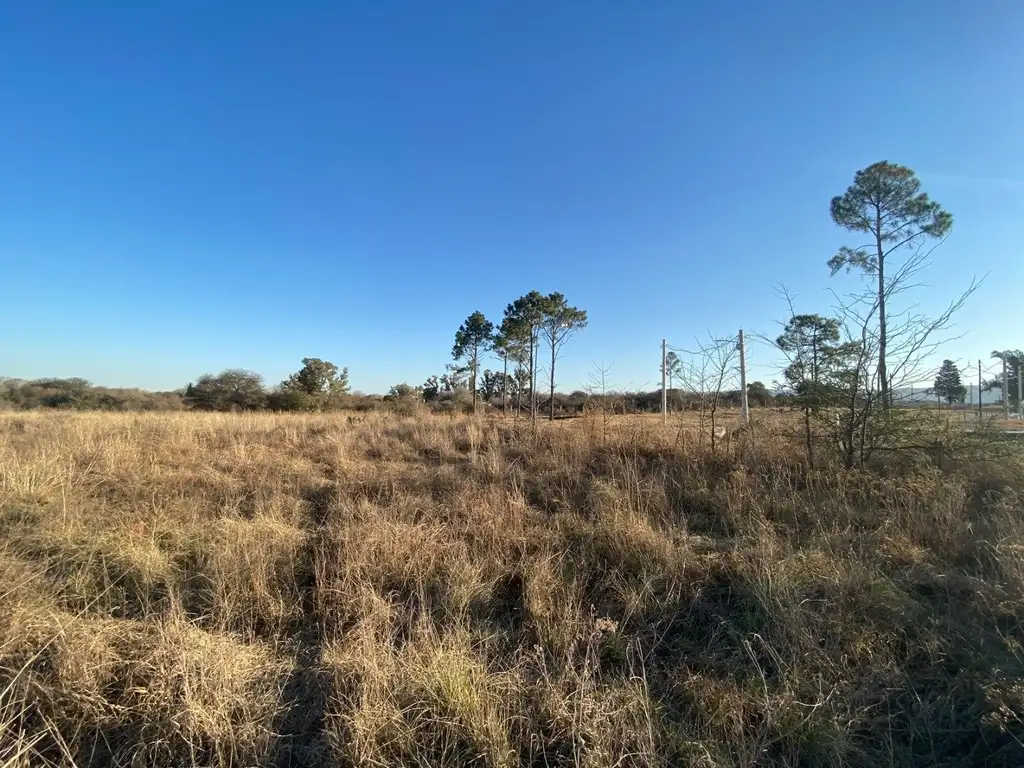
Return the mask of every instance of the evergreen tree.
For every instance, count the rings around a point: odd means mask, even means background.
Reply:
[[[586,311],[568,305],[564,296],[560,293],[555,292],[543,298],[541,305],[542,313],[540,327],[541,333],[548,345],[550,352],[549,387],[549,419],[554,420],[555,394],[555,369],[559,351],[566,340],[576,332],[586,327],[588,322]]]
[[[814,464],[812,419],[821,413],[822,409],[836,404],[840,399],[844,386],[844,376],[852,350],[849,345],[840,344],[840,326],[836,319],[811,314],[793,316],[784,328],[784,332],[776,341],[776,346],[787,355],[789,363],[783,374],[793,393],[793,401],[804,413],[805,446],[809,463],[813,468]]]
[[[456,361],[466,359],[470,377],[470,388],[472,392],[473,408],[475,413],[478,398],[477,385],[477,379],[481,355],[491,348],[494,342],[494,326],[481,312],[476,311],[467,318],[456,332],[452,355]]]
[[[948,359],[943,361],[934,384],[934,391],[939,398],[951,405],[955,403],[964,403],[968,389],[962,383],[960,371],[953,361]]]
[[[897,265],[887,273],[888,260],[899,250],[908,248],[914,251],[921,248],[928,238],[942,239],[951,231],[954,217],[921,191],[921,184],[912,169],[883,161],[856,172],[853,183],[844,194],[832,198],[830,211],[833,221],[848,230],[865,234],[870,243],[860,247],[844,247],[827,263],[833,275],[842,269],[857,269],[877,280],[876,298],[878,317],[878,356],[877,371],[883,409],[891,405],[890,374],[887,368],[887,300],[904,287],[908,276],[905,263],[902,269]]]

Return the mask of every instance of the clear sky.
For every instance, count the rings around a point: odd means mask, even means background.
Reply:
[[[353,388],[372,392],[443,371],[459,322],[476,309],[497,320],[507,302],[532,289],[561,292],[590,315],[590,326],[567,346],[560,368],[559,389],[578,389],[594,360],[615,361],[612,378],[620,385],[655,386],[662,336],[682,347],[704,332],[775,331],[784,311],[772,288],[779,281],[798,294],[799,311],[827,311],[827,288],[849,288],[855,278],[829,278],[825,262],[841,244],[860,244],[830,222],[829,199],[847,188],[857,169],[882,158],[910,166],[956,221],[919,301],[933,309],[979,274],[992,274],[959,318],[966,337],[950,346],[948,356],[976,360],[996,348],[1024,346],[1019,320],[1024,272],[1024,4],[1018,0],[707,2],[540,1],[209,2],[205,0],[58,2],[36,0],[0,4],[0,275],[3,279],[0,376],[78,376],[103,384],[171,388],[227,367],[251,368],[276,383],[311,355],[349,366]],[[753,378],[771,379],[768,353],[753,349]]]

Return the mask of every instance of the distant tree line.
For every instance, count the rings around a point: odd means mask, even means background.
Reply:
[[[781,379],[770,389],[760,382],[751,383],[746,394],[753,405],[783,404],[800,412],[808,462],[813,466],[815,436],[825,433],[840,446],[846,465],[862,464],[873,453],[891,451],[908,429],[894,405],[894,394],[936,373],[930,362],[952,317],[977,286],[975,282],[936,317],[925,317],[893,303],[917,285],[932,251],[951,231],[954,217],[927,196],[912,169],[884,161],[857,171],[850,187],[830,200],[831,219],[864,243],[840,248],[828,262],[829,272],[854,271],[866,277],[866,287],[837,299],[830,315],[796,313],[789,295],[789,318],[776,338],[761,337],[782,354]],[[566,342],[589,323],[586,311],[569,304],[564,294],[531,291],[508,304],[498,322],[475,310],[456,328],[450,362],[440,374],[429,377],[422,385],[396,384],[382,397],[352,395],[347,369],[320,358],[303,358],[301,368],[276,386],[267,387],[259,374],[239,368],[203,375],[179,392],[157,393],[96,387],[81,379],[52,379],[27,382],[6,380],[0,387],[0,406],[12,408],[66,408],[122,410],[160,410],[180,408],[208,411],[282,411],[319,412],[347,408],[387,408],[478,411],[482,406],[537,417],[543,410],[550,419],[592,407],[629,413],[659,410],[661,392],[609,392],[603,375],[600,391],[556,393],[556,365]],[[669,409],[709,411],[713,426],[717,407],[740,405],[739,391],[724,391],[735,365],[736,339],[715,339],[683,361],[674,350],[665,360]],[[945,360],[931,391],[939,402],[962,403],[966,389],[955,363]],[[1024,355],[1017,349],[992,353],[1006,363],[1008,400],[1015,405]],[[1003,386],[1002,376],[985,384],[992,389]]]
[[[324,411],[356,406],[366,407],[368,398],[349,395],[348,370],[317,358],[304,358],[300,369],[275,388],[266,388],[261,374],[241,369],[227,369],[218,374],[204,374],[180,390],[165,392],[150,392],[139,389],[100,387],[80,378],[55,378],[26,381],[0,378],[0,407],[18,410],[49,408],[73,410],[143,411],[194,410],[231,412],[268,410],[281,411]]]
[[[160,411],[181,410],[185,405],[180,392],[151,392],[133,388],[111,388],[96,386],[82,378],[51,378],[26,381],[8,378],[0,380],[0,407],[17,410],[30,410],[42,408],[73,410],[140,411]]]
[[[183,389],[175,391],[151,392],[139,389],[96,386],[81,378],[32,380],[0,379],[0,407],[15,410],[51,409],[125,411],[164,411],[187,410],[231,412],[260,411],[324,411],[346,409],[364,410],[380,408],[401,409],[423,406],[439,411],[472,412],[473,401],[469,386],[456,375],[433,376],[424,387],[397,383],[384,396],[352,394],[343,379],[344,369],[327,379],[306,379],[304,383],[268,388],[259,373],[238,369],[229,369],[217,374],[203,375]],[[640,392],[620,392],[603,397],[610,410],[621,413],[657,412],[660,407],[660,390]],[[601,396],[577,390],[571,393],[554,393],[553,410],[556,415],[578,414],[587,408],[602,405]],[[502,408],[501,371],[485,370],[478,381],[478,407]],[[681,390],[673,390],[668,394],[672,410],[695,408],[696,397]],[[769,404],[775,398],[758,381],[748,387],[752,403]],[[738,391],[722,393],[726,404],[737,406],[741,399]],[[508,394],[513,398],[517,391],[514,377],[510,373]],[[549,416],[552,404],[545,402]]]

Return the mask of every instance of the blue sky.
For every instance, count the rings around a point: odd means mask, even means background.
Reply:
[[[950,345],[947,356],[976,360],[995,348],[1024,346],[1018,322],[1024,264],[1018,226],[1024,219],[1024,5],[1015,0],[835,3],[803,0],[775,3],[456,1],[442,2],[33,2],[0,5],[0,267],[4,276],[0,376],[79,375],[103,384],[171,388],[223,367],[249,367],[276,383],[311,355],[349,366],[354,388],[375,392],[443,370],[459,323],[477,308],[496,320],[507,302],[530,290],[559,291],[590,314],[590,326],[565,348],[558,388],[578,388],[595,360],[613,361],[616,384],[655,386],[661,337],[685,347],[696,334],[775,330],[784,312],[772,284],[786,283],[803,311],[827,310],[827,289],[852,287],[854,277],[829,278],[825,261],[851,237],[830,222],[828,201],[847,187],[857,169],[882,158],[909,165],[957,221],[919,298],[925,310],[936,308],[979,274],[993,273],[958,318],[965,338]],[[753,377],[771,380],[770,353],[753,349]]]

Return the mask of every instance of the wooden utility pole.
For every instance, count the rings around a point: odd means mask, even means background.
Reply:
[[[1003,412],[1003,420],[1005,421],[1009,419],[1009,394],[1008,367],[1006,357],[1004,354],[1002,361],[1002,390]]]
[[[1017,409],[1018,419],[1024,419],[1024,391],[1024,387],[1022,387],[1022,361],[1019,357],[1016,361],[1016,374],[1017,396],[1018,400]]]

